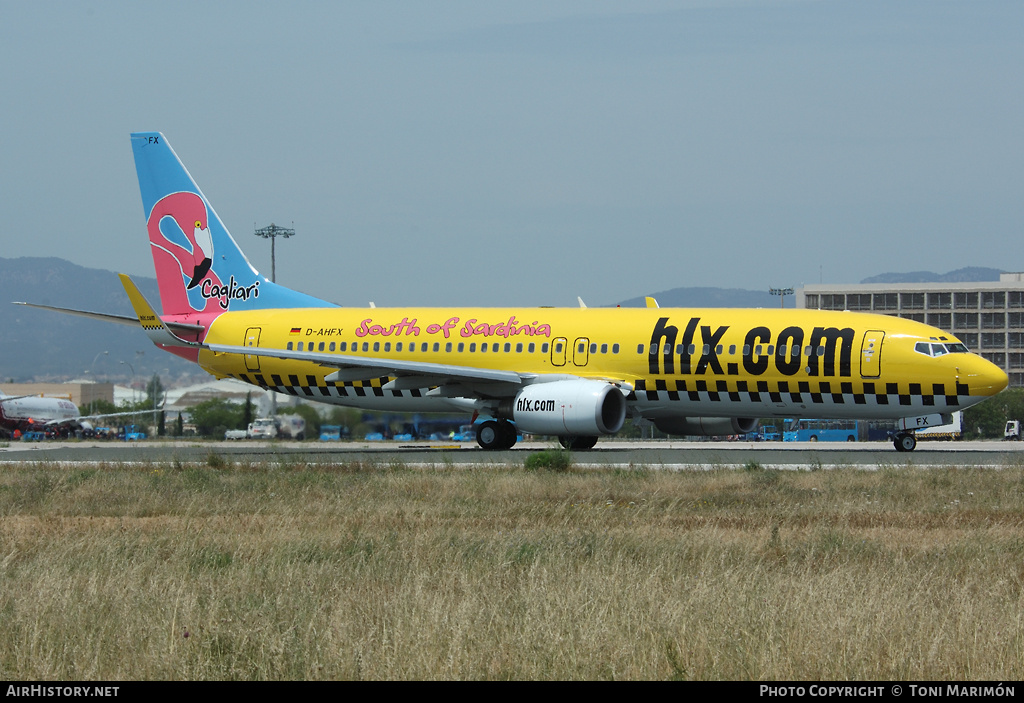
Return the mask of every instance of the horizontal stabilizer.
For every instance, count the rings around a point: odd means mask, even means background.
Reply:
[[[199,347],[198,343],[184,340],[172,333],[156,313],[151,305],[127,275],[123,274],[118,274],[138,318],[138,322],[153,342],[158,345],[173,347]],[[197,325],[188,325],[192,332],[204,331],[204,327]]]

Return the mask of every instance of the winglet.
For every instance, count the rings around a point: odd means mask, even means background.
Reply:
[[[197,347],[202,345],[184,340],[172,333],[158,316],[149,302],[139,290],[130,277],[124,274],[118,274],[140,323],[146,333],[155,344],[164,346],[179,347]]]
[[[658,303],[654,297],[648,296],[645,299],[647,308],[658,308],[660,307]]]

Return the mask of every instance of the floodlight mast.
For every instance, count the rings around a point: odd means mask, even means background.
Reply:
[[[279,227],[272,222],[269,226],[259,229],[255,229],[255,235],[265,238],[269,238],[271,242],[271,281],[276,283],[276,238],[279,236],[284,238],[288,238],[295,235],[295,229]],[[271,403],[270,412],[271,417],[276,416],[276,394],[272,392],[270,396]]]
[[[784,307],[784,298],[786,295],[790,295],[794,294],[794,288],[770,288],[769,291],[770,294],[780,296],[780,307]]]
[[[272,222],[269,226],[255,230],[254,235],[271,239],[271,258],[272,262],[271,271],[271,281],[276,283],[276,253],[275,246],[277,236],[288,238],[295,235],[295,230],[287,228],[279,227]]]

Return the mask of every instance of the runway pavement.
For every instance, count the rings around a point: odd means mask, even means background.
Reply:
[[[207,463],[212,454],[233,462],[302,462],[316,465],[358,462],[383,465],[399,463],[411,466],[463,468],[524,462],[529,453],[558,446],[552,443],[525,442],[508,451],[485,452],[474,443],[416,442],[307,442],[160,440],[125,443],[114,441],[73,441],[11,442],[0,448],[0,469],[13,462],[57,462],[72,465],[94,465],[100,463],[149,463],[173,461]],[[766,468],[794,469],[871,468],[898,466],[973,466],[994,467],[1024,465],[1024,443],[992,441],[965,442],[921,441],[914,452],[898,453],[889,442],[855,443],[786,443],[631,441],[600,441],[594,450],[573,452],[574,465],[611,468],[702,469],[736,467],[755,462]]]

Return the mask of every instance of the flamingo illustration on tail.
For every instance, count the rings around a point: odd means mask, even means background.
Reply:
[[[164,316],[216,316],[226,311],[294,307],[334,307],[330,303],[275,284],[259,273],[247,259],[162,134],[158,132],[132,133],[132,145]]]

